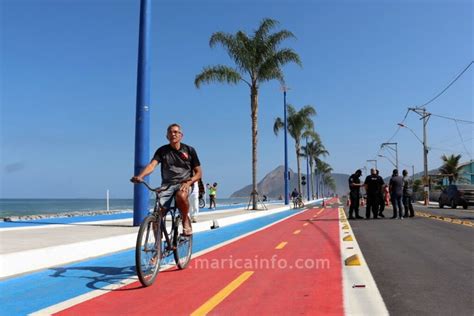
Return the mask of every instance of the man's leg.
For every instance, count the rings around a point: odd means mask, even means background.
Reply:
[[[183,221],[183,230],[185,235],[191,235],[192,233],[192,227],[190,218],[188,214],[189,214],[188,192],[180,191],[179,190],[176,194],[176,204],[181,213]]]
[[[354,210],[354,205],[353,207],[354,200],[351,196],[350,198],[349,213],[349,219],[353,219],[355,217],[353,216]]]
[[[414,209],[412,203],[412,199],[410,195],[408,198],[408,204],[410,212],[410,216],[409,214],[410,217],[414,217],[415,215]]]
[[[372,204],[373,202],[371,198],[369,197],[367,198],[366,211],[366,215],[365,213],[366,219],[370,219],[370,216]]]
[[[408,199],[406,195],[403,195],[402,200],[403,207],[404,209],[404,213],[403,217],[408,217],[409,209],[408,203]]]
[[[391,196],[391,200],[393,211],[393,216],[391,217],[392,219],[397,218],[397,204],[396,199],[394,195]]]

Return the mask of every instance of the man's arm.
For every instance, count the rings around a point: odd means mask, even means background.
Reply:
[[[131,181],[135,183],[139,183],[144,181],[144,177],[145,177],[152,173],[156,167],[159,163],[157,160],[153,159],[139,174],[133,177],[132,177]]]

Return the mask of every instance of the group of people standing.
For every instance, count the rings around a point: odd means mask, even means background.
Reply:
[[[399,175],[398,170],[394,168],[388,187],[385,183],[378,170],[373,168],[362,184],[360,178],[363,172],[359,169],[347,179],[349,183],[350,195],[349,219],[362,219],[363,217],[359,215],[359,208],[361,195],[360,188],[364,186],[367,197],[366,212],[366,219],[384,217],[385,202],[384,193],[387,188],[389,193],[391,202],[393,207],[393,214],[392,219],[399,218],[414,217],[414,211],[412,203],[412,185],[409,180],[407,170],[403,170],[403,177]]]

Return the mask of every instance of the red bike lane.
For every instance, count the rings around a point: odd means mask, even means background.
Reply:
[[[162,271],[153,285],[144,289],[136,282],[66,309],[57,314],[66,314],[135,315],[148,313],[168,315],[241,314],[265,314],[276,313],[281,314],[342,315],[344,311],[343,304],[341,256],[339,238],[339,217],[337,208],[313,208],[296,215],[193,259],[187,269]]]

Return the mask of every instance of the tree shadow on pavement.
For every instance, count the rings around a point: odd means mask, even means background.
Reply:
[[[79,267],[60,267],[50,268],[49,270],[55,271],[49,276],[57,278],[76,278],[88,281],[85,285],[92,290],[115,291],[134,290],[142,287],[140,283],[135,284],[137,281],[135,266],[117,267],[91,266],[81,266]],[[131,286],[125,286],[131,284]]]

